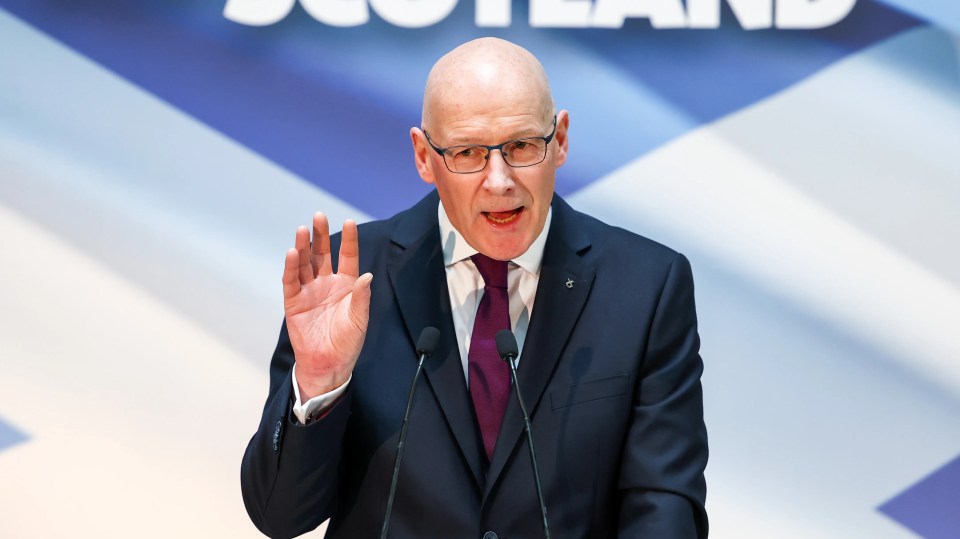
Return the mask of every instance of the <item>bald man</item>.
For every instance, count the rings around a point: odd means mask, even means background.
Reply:
[[[569,114],[555,109],[545,71],[528,51],[503,40],[485,38],[463,44],[437,61],[426,83],[421,128],[410,129],[417,173],[437,189],[412,208],[389,219],[359,226],[346,221],[341,235],[330,236],[325,216],[315,214],[312,232],[301,226],[286,257],[283,281],[285,320],[271,365],[270,392],[258,430],[249,443],[242,465],[242,490],[248,512],[259,529],[272,537],[296,537],[330,518],[326,537],[351,539],[380,536],[408,388],[417,366],[414,344],[423,327],[437,327],[441,334],[414,402],[390,529],[391,538],[534,538],[544,536],[521,413],[502,362],[490,360],[488,326],[499,324],[517,336],[519,388],[529,411],[552,536],[559,538],[706,538],[704,471],[708,454],[700,381],[702,371],[690,266],[683,256],[657,243],[576,212],[554,194],[555,172],[567,159]]]

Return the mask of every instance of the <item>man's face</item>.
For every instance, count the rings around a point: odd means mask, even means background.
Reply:
[[[562,110],[557,116],[556,132],[548,146],[544,161],[536,165],[519,168],[508,166],[499,150],[491,151],[484,170],[463,175],[451,172],[444,163],[443,158],[430,147],[422,131],[414,128],[411,132],[418,169],[423,180],[436,186],[445,211],[451,222],[471,246],[486,255],[499,260],[508,260],[523,254],[535,240],[543,229],[554,191],[556,170],[566,159],[568,114]],[[507,100],[494,106],[463,105],[464,100],[457,100],[456,106],[442,107],[431,114],[431,125],[425,126],[434,144],[440,147],[470,144],[495,145],[519,138],[548,136],[552,127],[552,115],[546,119],[542,103],[534,96],[524,99]]]

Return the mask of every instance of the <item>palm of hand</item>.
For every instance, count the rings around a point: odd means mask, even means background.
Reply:
[[[287,252],[283,277],[284,302],[287,329],[295,357],[296,378],[302,394],[307,392],[307,397],[325,393],[342,385],[349,377],[360,354],[368,325],[372,275],[368,274],[358,277],[359,269],[358,234],[356,224],[351,221],[344,222],[337,273],[332,273],[328,227],[325,216],[319,213],[314,216],[313,242],[306,227],[300,227],[297,231],[295,247]]]
[[[353,315],[350,307],[354,285],[358,279],[354,275],[332,274],[319,277],[303,286],[296,296],[284,299],[287,327],[297,360],[305,370],[316,371],[345,361],[351,365],[359,355],[367,327],[367,320],[362,320]]]

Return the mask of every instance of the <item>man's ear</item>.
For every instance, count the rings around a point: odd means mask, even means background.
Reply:
[[[429,161],[431,157],[430,153],[434,151],[427,142],[424,132],[420,128],[412,127],[410,131],[410,135],[414,153],[415,163],[419,174],[422,180],[429,184],[434,184],[435,180],[430,165]]]
[[[558,168],[564,164],[566,160],[568,151],[568,140],[569,114],[567,110],[561,110],[557,115],[557,121],[555,137],[558,144],[558,149],[556,157],[555,164]]]

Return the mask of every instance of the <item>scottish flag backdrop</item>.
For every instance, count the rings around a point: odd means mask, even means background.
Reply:
[[[536,0],[508,2],[309,1],[0,0],[0,537],[257,537],[239,498],[239,461],[267,390],[267,366],[282,314],[280,272],[294,229],[321,208],[336,222],[384,217],[411,204],[429,189],[417,178],[406,132],[419,121],[422,86],[432,62],[455,45],[481,35],[497,35],[524,45],[541,59],[550,75],[557,104],[571,112],[571,154],[556,187],[574,206],[687,253],[694,266],[703,350],[706,416],[711,442],[708,505],[714,538],[783,538],[956,539],[960,533],[960,4],[953,0],[686,0]],[[829,25],[805,24],[797,14],[830,4],[842,6]],[[350,4],[368,15],[365,21],[329,7]],[[629,15],[618,28],[616,6]]]

